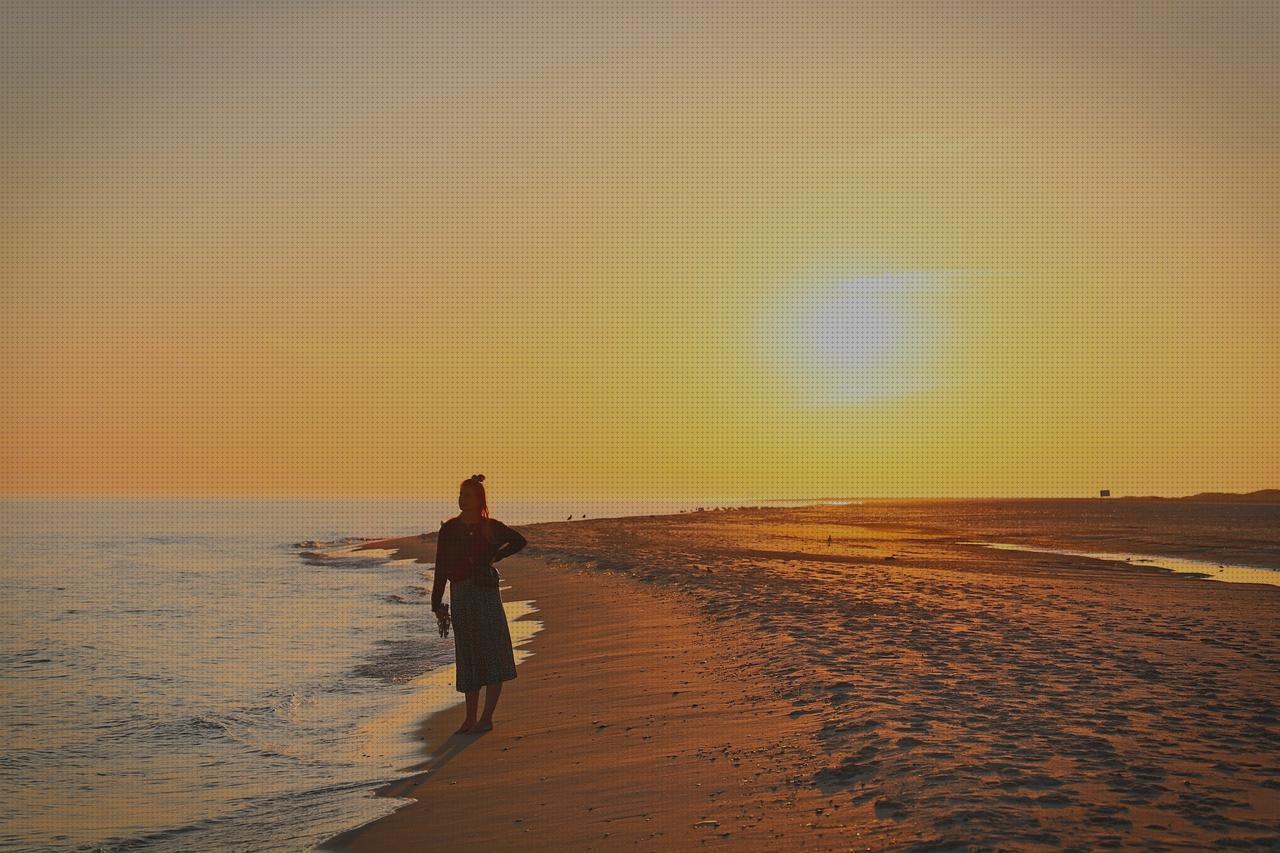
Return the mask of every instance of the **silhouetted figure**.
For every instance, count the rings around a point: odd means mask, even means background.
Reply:
[[[450,582],[450,605],[447,612],[454,633],[456,664],[456,689],[466,695],[466,718],[455,734],[484,732],[493,728],[492,717],[504,682],[517,677],[511,637],[498,585],[498,576],[493,564],[521,550],[528,543],[523,535],[489,515],[482,473],[469,478],[461,484],[458,499],[461,514],[442,522],[437,538],[431,609],[439,615],[444,611],[442,599],[446,580]],[[484,711],[476,718],[480,686],[487,686]]]

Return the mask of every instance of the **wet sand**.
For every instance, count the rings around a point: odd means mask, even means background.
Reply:
[[[533,653],[505,688],[492,732],[452,736],[463,715],[460,705],[423,722],[423,771],[382,791],[416,802],[329,842],[331,850],[548,847],[659,850],[718,844],[745,849],[903,849],[944,846],[1092,849],[1114,846],[1176,849],[1280,846],[1280,587],[1221,583],[1153,569],[1046,553],[1003,551],[959,544],[992,530],[894,522],[894,514],[853,507],[736,510],[521,526],[531,546],[502,564],[506,601],[534,599],[544,626],[526,645]],[[433,538],[396,540],[404,555],[434,553]]]

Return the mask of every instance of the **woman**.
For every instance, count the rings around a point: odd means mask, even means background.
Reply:
[[[502,682],[517,677],[511,637],[499,590],[496,586],[483,586],[474,582],[480,570],[521,550],[528,542],[521,534],[489,515],[482,474],[476,474],[461,483],[458,499],[460,514],[442,523],[437,538],[431,610],[440,616],[446,578],[450,581],[450,618],[455,638],[456,668],[456,689],[466,695],[466,718],[456,733],[481,732],[493,729],[492,716],[502,689]],[[487,685],[484,712],[477,721],[476,713],[481,685]]]

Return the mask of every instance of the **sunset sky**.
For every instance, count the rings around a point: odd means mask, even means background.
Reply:
[[[1280,10],[1276,2],[482,2],[6,2],[0,5],[0,312],[5,494],[446,495],[477,471],[511,498],[913,496],[1168,494],[1280,487]]]

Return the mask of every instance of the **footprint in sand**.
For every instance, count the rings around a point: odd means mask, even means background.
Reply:
[[[881,799],[875,803],[874,809],[876,817],[880,819],[888,819],[896,821],[901,821],[906,817],[905,810],[901,804],[895,801],[887,799]]]

